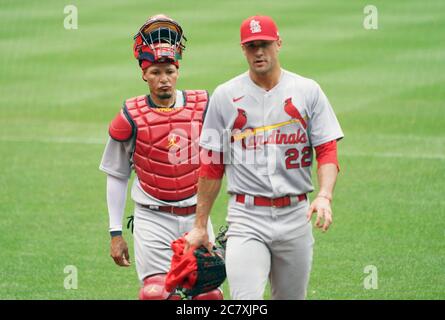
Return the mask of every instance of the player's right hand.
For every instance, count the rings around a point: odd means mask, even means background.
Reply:
[[[110,256],[111,256],[116,264],[123,267],[127,267],[131,265],[130,258],[128,250],[128,247],[126,242],[122,236],[114,236],[111,240]]]
[[[208,233],[206,228],[200,228],[194,227],[185,237],[186,242],[183,253],[185,254],[191,247],[200,248],[198,247],[203,246],[206,247],[211,253],[213,245],[209,242],[209,240]]]

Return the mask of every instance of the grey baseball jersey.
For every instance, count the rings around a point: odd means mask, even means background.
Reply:
[[[134,138],[130,140],[123,142],[116,141],[111,138],[108,139],[99,169],[106,173],[115,176],[119,178],[126,179],[130,178],[133,166],[132,161],[132,154],[134,150],[135,143]],[[184,207],[191,206],[196,204],[196,195],[189,198],[178,201],[171,201],[167,202],[153,197],[145,192],[140,185],[136,175],[131,190],[131,196],[134,201],[142,205],[165,206],[175,206]],[[175,107],[182,107],[184,104],[184,99],[182,91],[177,90],[177,95]]]
[[[229,193],[248,194],[273,198],[288,195],[296,195],[314,191],[311,179],[311,167],[313,159],[312,147],[343,138],[343,133],[328,99],[316,82],[282,69],[281,79],[275,87],[267,91],[258,86],[252,81],[247,72],[217,87],[211,98],[201,135],[200,144],[204,148],[220,152],[224,152]],[[241,132],[237,134],[229,131],[240,122],[244,124]]]
[[[227,275],[232,299],[262,299],[266,282],[270,279],[273,299],[305,299],[312,261],[313,247],[312,225],[305,220],[310,201],[292,202],[290,206],[279,208],[254,205],[254,196],[273,198],[289,195],[299,195],[312,191],[311,170],[313,159],[313,148],[326,142],[341,139],[344,135],[329,102],[317,82],[283,70],[279,83],[269,91],[262,89],[253,82],[247,72],[219,86],[212,96],[204,123],[199,145],[207,149],[223,152],[229,193],[245,195],[245,203],[239,203],[233,194],[229,203],[227,221],[229,225],[226,258]]]

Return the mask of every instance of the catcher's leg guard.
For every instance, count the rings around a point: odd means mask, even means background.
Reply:
[[[144,283],[142,287],[139,292],[139,299],[142,300],[180,300],[180,297],[177,295],[171,295],[165,288],[165,282],[166,274],[158,274],[156,275],[150,276],[144,279]]]
[[[222,291],[218,288],[215,289],[205,293],[199,294],[193,297],[192,300],[224,300]]]

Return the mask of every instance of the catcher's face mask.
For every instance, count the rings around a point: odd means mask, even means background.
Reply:
[[[165,16],[155,16],[147,21],[139,30],[137,34],[134,37],[135,42],[134,49],[134,53],[140,64],[144,59],[151,63],[158,62],[168,62],[166,61],[176,62],[182,58],[182,52],[185,48],[184,43],[186,40],[181,27],[177,22]]]

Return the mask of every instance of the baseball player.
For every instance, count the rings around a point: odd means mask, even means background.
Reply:
[[[337,141],[343,137],[343,133],[328,99],[315,81],[282,69],[278,57],[282,44],[275,22],[269,16],[253,16],[243,21],[240,28],[242,50],[249,66],[248,71],[217,87],[212,96],[205,120],[200,141],[204,164],[201,169],[198,185],[198,204],[194,229],[185,237],[189,246],[208,245],[207,220],[214,200],[220,188],[222,175],[226,172],[230,197],[227,220],[229,227],[227,234],[226,261],[227,276],[232,299],[262,299],[266,283],[270,280],[273,299],[305,299],[310,272],[314,240],[310,221],[313,214],[317,214],[315,226],[326,232],[332,222],[331,204],[335,182],[339,169],[337,157]],[[314,190],[311,180],[314,148],[318,166],[317,172],[320,190],[310,205],[307,194]]]
[[[171,243],[193,227],[195,217],[197,184],[199,168],[199,134],[201,130],[203,117],[208,101],[208,93],[202,90],[176,90],[180,57],[184,48],[185,39],[181,26],[166,15],[154,15],[142,26],[134,38],[134,54],[142,70],[142,79],[148,83],[149,94],[130,98],[125,101],[123,107],[109,126],[109,138],[99,168],[107,174],[107,200],[110,224],[109,228],[111,236],[111,256],[117,265],[127,267],[131,264],[126,242],[122,236],[122,222],[125,206],[128,181],[133,168],[136,174],[131,191],[132,198],[135,202],[134,219],[134,247],[137,273],[142,285],[139,295],[139,299],[179,299],[164,289],[165,277],[170,268],[172,254]],[[214,290],[193,298],[198,299],[222,299],[221,290]],[[214,238],[210,220],[207,225],[210,238]]]

